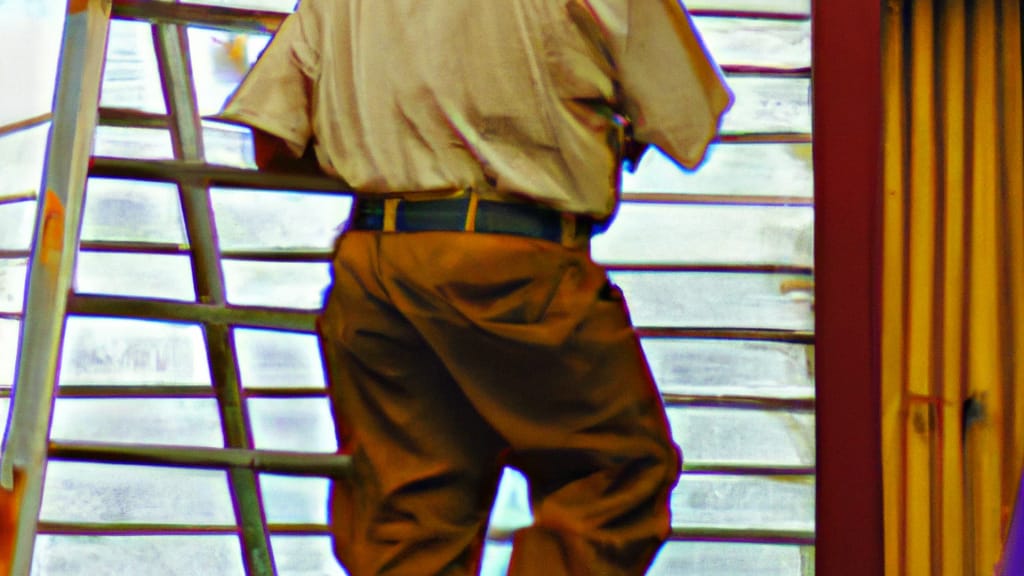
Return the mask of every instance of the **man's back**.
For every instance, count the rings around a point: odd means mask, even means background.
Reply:
[[[286,138],[298,152],[313,137],[321,165],[330,174],[339,174],[362,193],[455,190],[489,183],[500,193],[525,196],[558,209],[602,217],[613,212],[621,136],[628,115],[640,140],[657,144],[687,167],[699,162],[729,98],[682,10],[674,0],[346,0],[305,0],[262,58],[279,70],[275,83],[290,69],[296,87],[268,118],[265,86],[249,81],[232,100],[224,115],[252,124],[279,123],[263,129]]]

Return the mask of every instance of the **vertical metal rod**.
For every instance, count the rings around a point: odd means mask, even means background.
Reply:
[[[67,295],[71,285],[76,256],[83,195],[96,122],[111,4],[110,0],[70,0],[64,29],[54,107],[43,180],[44,193],[37,212],[31,268],[26,286],[27,296],[14,389],[0,470],[0,507],[6,508],[16,523],[16,533],[0,534],[0,538],[15,539],[11,556],[0,571],[17,576],[27,576],[30,572],[45,474],[47,445],[66,313]]]
[[[155,24],[154,31],[157,58],[171,122],[171,133],[176,157],[187,162],[202,162],[204,157],[201,119],[198,112],[190,62],[187,28],[174,24]],[[226,298],[215,225],[208,187],[181,183],[179,189],[190,244],[197,295],[201,303],[226,305]],[[240,388],[233,338],[229,326],[217,323],[206,323],[205,331],[211,366],[211,377],[216,391],[227,446],[231,448],[251,448],[252,441]],[[241,528],[244,562],[248,575],[269,576],[275,573],[266,520],[261,503],[256,473],[246,469],[230,469],[228,473],[237,517]]]

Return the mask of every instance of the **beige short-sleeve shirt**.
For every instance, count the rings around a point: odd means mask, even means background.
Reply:
[[[431,192],[487,185],[504,194],[524,196],[562,210],[602,217],[612,213],[618,198],[619,140],[625,118],[638,141],[654,144],[688,169],[700,163],[732,98],[678,0],[303,0],[294,14],[290,15],[222,112],[222,118],[260,128],[283,139],[297,156],[311,143],[325,172],[341,176],[362,194]]]

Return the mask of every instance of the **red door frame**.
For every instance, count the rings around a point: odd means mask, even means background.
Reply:
[[[884,574],[880,407],[879,330],[881,155],[881,0],[813,0],[814,154],[816,203],[815,246],[816,295],[817,475],[816,573],[820,576],[850,575],[867,576]]]

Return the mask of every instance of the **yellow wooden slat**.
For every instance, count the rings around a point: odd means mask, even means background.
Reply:
[[[903,472],[903,420],[902,385],[905,361],[903,340],[904,324],[903,304],[905,287],[903,278],[904,250],[904,132],[903,77],[902,4],[890,3],[885,14],[883,85],[884,89],[884,179],[883,230],[884,241],[882,261],[883,269],[881,355],[881,410],[883,462],[885,554],[886,573],[892,576],[902,575],[903,561],[902,531],[904,514],[901,495]]]
[[[974,546],[973,570],[975,574],[989,574],[996,561],[1001,540],[1000,527],[1003,440],[1001,430],[1003,412],[1001,390],[1004,356],[1000,341],[1001,309],[999,257],[1003,240],[998,236],[1000,211],[998,199],[1001,188],[998,144],[1000,127],[997,64],[999,57],[997,42],[999,23],[997,19],[995,2],[980,2],[975,5],[975,27],[971,49],[973,76],[969,81],[973,90],[972,107],[972,154],[970,214],[971,239],[968,248],[971,265],[967,285],[973,301],[970,320],[966,325],[969,341],[966,359],[971,394],[980,397],[986,416],[967,431],[969,458],[965,464],[971,497],[967,503],[967,513],[974,517],[969,527]]]
[[[941,394],[946,401],[941,407],[941,450],[936,454],[942,471],[940,492],[935,498],[941,505],[939,520],[942,528],[938,542],[942,572],[945,576],[962,576],[964,563],[963,518],[963,474],[961,416],[961,399],[963,395],[963,334],[965,297],[964,285],[966,232],[965,225],[965,128],[964,123],[966,104],[966,11],[961,3],[951,3],[943,16],[944,27],[938,31],[942,40],[939,45],[943,83],[940,87],[940,114],[947,120],[942,123],[942,142],[947,152],[940,180],[944,197],[942,276],[939,280],[943,287],[941,306]]]
[[[1004,153],[1002,165],[1015,168],[1006,171],[1004,183],[1005,212],[1007,253],[1005,259],[1009,281],[1007,298],[1009,323],[1012,327],[1011,340],[1007,355],[1013,358],[1024,358],[1024,142],[1020,136],[1024,131],[1024,76],[1021,50],[1022,42],[1020,26],[1009,25],[1001,34],[1002,42],[1000,75],[1003,81],[1003,97],[1002,140],[1000,148]],[[1019,396],[1024,387],[1024,370],[1016,369],[1007,377],[1003,390],[1005,397],[1012,400],[1012,413],[1007,413],[1007,423],[1003,481],[1005,518],[1008,522],[1012,495],[1016,493],[1024,462],[1024,402]],[[1001,0],[1001,21],[1011,23],[1022,23],[1020,0]],[[1009,527],[1005,525],[1000,530],[1005,534]]]
[[[912,10],[909,94],[913,103],[909,115],[909,186],[907,200],[909,255],[906,272],[907,276],[906,372],[903,385],[906,397],[918,399],[907,403],[905,442],[905,492],[906,521],[903,530],[913,535],[905,541],[907,574],[927,574],[931,570],[934,538],[933,479],[934,405],[930,402],[937,371],[935,364],[935,299],[937,272],[936,267],[936,140],[934,78],[935,62],[932,2],[914,2],[908,8]]]

